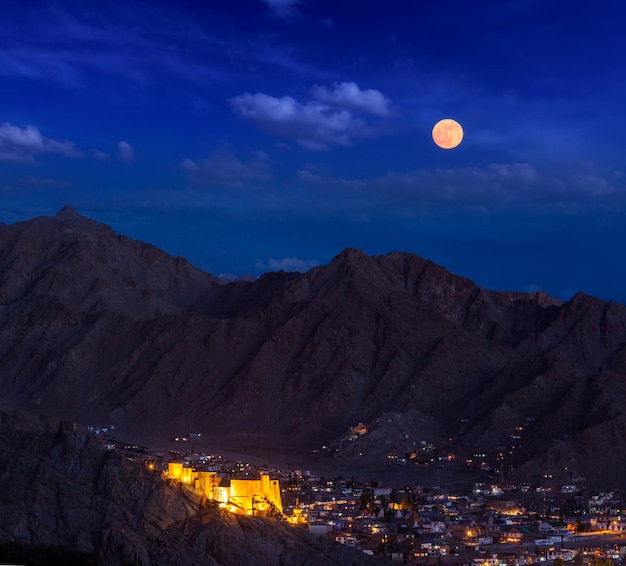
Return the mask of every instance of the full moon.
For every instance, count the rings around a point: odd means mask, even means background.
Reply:
[[[432,135],[433,139],[436,145],[444,149],[452,149],[458,146],[461,142],[463,138],[463,129],[459,123],[452,119],[442,119],[433,126]]]

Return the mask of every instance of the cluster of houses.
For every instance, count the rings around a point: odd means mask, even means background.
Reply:
[[[295,490],[293,485],[284,494],[284,502],[291,502],[290,490],[297,493],[299,510],[308,521],[311,532],[361,549],[370,554],[384,554],[404,563],[422,563],[432,559],[461,564],[491,566],[504,563],[516,565],[560,559],[568,561],[579,557],[581,564],[601,556],[619,560],[626,552],[626,540],[616,545],[615,540],[626,528],[626,519],[622,519],[621,502],[615,493],[599,494],[587,500],[576,499],[579,506],[575,514],[567,515],[563,511],[572,509],[573,496],[562,494],[546,503],[545,493],[535,488],[531,493],[477,485],[470,495],[445,494],[438,490],[395,490],[383,487],[308,478],[307,485]],[[521,505],[517,495],[523,495],[525,507]]]
[[[183,484],[232,512],[250,515],[272,515],[306,528],[314,535],[326,537],[373,555],[385,555],[400,563],[413,564],[433,562],[469,566],[521,565],[558,559],[584,564],[600,557],[618,561],[626,554],[626,508],[617,492],[608,492],[586,497],[574,486],[565,485],[558,488],[526,485],[477,485],[466,493],[456,494],[437,488],[418,487],[395,489],[370,482],[349,481],[343,478],[327,479],[301,471],[258,468],[241,462],[228,462],[219,456],[185,455],[178,453],[176,458],[163,459],[161,465],[166,477]],[[360,429],[353,432],[357,436],[365,433]]]

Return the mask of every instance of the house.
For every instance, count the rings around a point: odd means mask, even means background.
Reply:
[[[356,546],[356,537],[353,536],[346,533],[343,533],[343,534],[335,536],[335,540],[341,544],[343,544],[347,546]]]
[[[540,522],[537,529],[539,533],[543,534],[547,534],[568,535],[570,534],[567,528],[567,524],[563,522]]]
[[[514,526],[507,526],[501,533],[500,541],[510,543],[520,543],[523,538],[525,533],[519,528]]]

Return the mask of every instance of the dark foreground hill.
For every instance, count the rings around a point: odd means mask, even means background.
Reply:
[[[349,248],[329,263],[305,273],[268,273],[256,281],[227,284],[146,244],[116,235],[107,227],[66,208],[54,217],[43,217],[0,228],[0,400],[8,407],[40,411],[81,422],[113,422],[125,431],[164,436],[195,430],[235,446],[314,448],[342,437],[349,428],[363,422],[371,431],[354,441],[380,449],[375,432],[385,429],[385,449],[406,455],[427,441],[460,455],[504,453],[507,467],[529,480],[549,473],[563,481],[585,476],[589,485],[626,487],[626,477],[613,471],[626,465],[626,307],[579,294],[565,304],[544,294],[491,292],[416,255],[397,253],[371,257]],[[342,444],[337,455],[348,454],[353,446]]]
[[[192,494],[163,480],[161,474],[129,460],[118,452],[106,450],[101,443],[79,426],[49,418],[41,419],[25,413],[3,412],[0,416],[0,545],[9,541],[38,549],[39,556],[59,556],[58,547],[71,551],[76,563],[88,564],[161,566],[202,564],[207,566],[274,565],[295,566],[362,565],[379,563],[361,552],[330,541],[309,535],[307,531],[291,527],[279,520],[231,515],[215,506],[204,505]]]

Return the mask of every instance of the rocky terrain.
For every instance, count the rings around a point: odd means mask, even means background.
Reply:
[[[306,530],[294,528],[278,520],[231,515],[215,506],[204,505],[191,493],[162,479],[161,473],[129,460],[118,452],[108,450],[82,427],[52,418],[38,418],[24,412],[1,412],[0,417],[0,544],[11,540],[36,547],[64,547],[102,564],[140,564],[144,566],[201,564],[209,566],[272,565],[305,565],[309,566],[378,564],[361,552],[321,538],[310,536]]]
[[[269,273],[252,282],[226,283],[150,246],[118,235],[67,207],[57,215],[0,227],[0,401],[5,407],[33,410],[81,422],[115,422],[121,429],[155,437],[196,430],[229,446],[308,450],[340,439],[359,422],[376,430],[383,416],[392,413],[389,450],[413,450],[424,440],[461,455],[502,450],[517,476],[532,479],[549,473],[562,480],[585,475],[590,486],[626,487],[624,476],[613,471],[626,464],[626,307],[578,294],[565,304],[546,295],[487,291],[424,258],[399,252],[370,257],[355,249],[343,250],[331,263],[304,273]],[[358,441],[367,442],[369,432]]]

